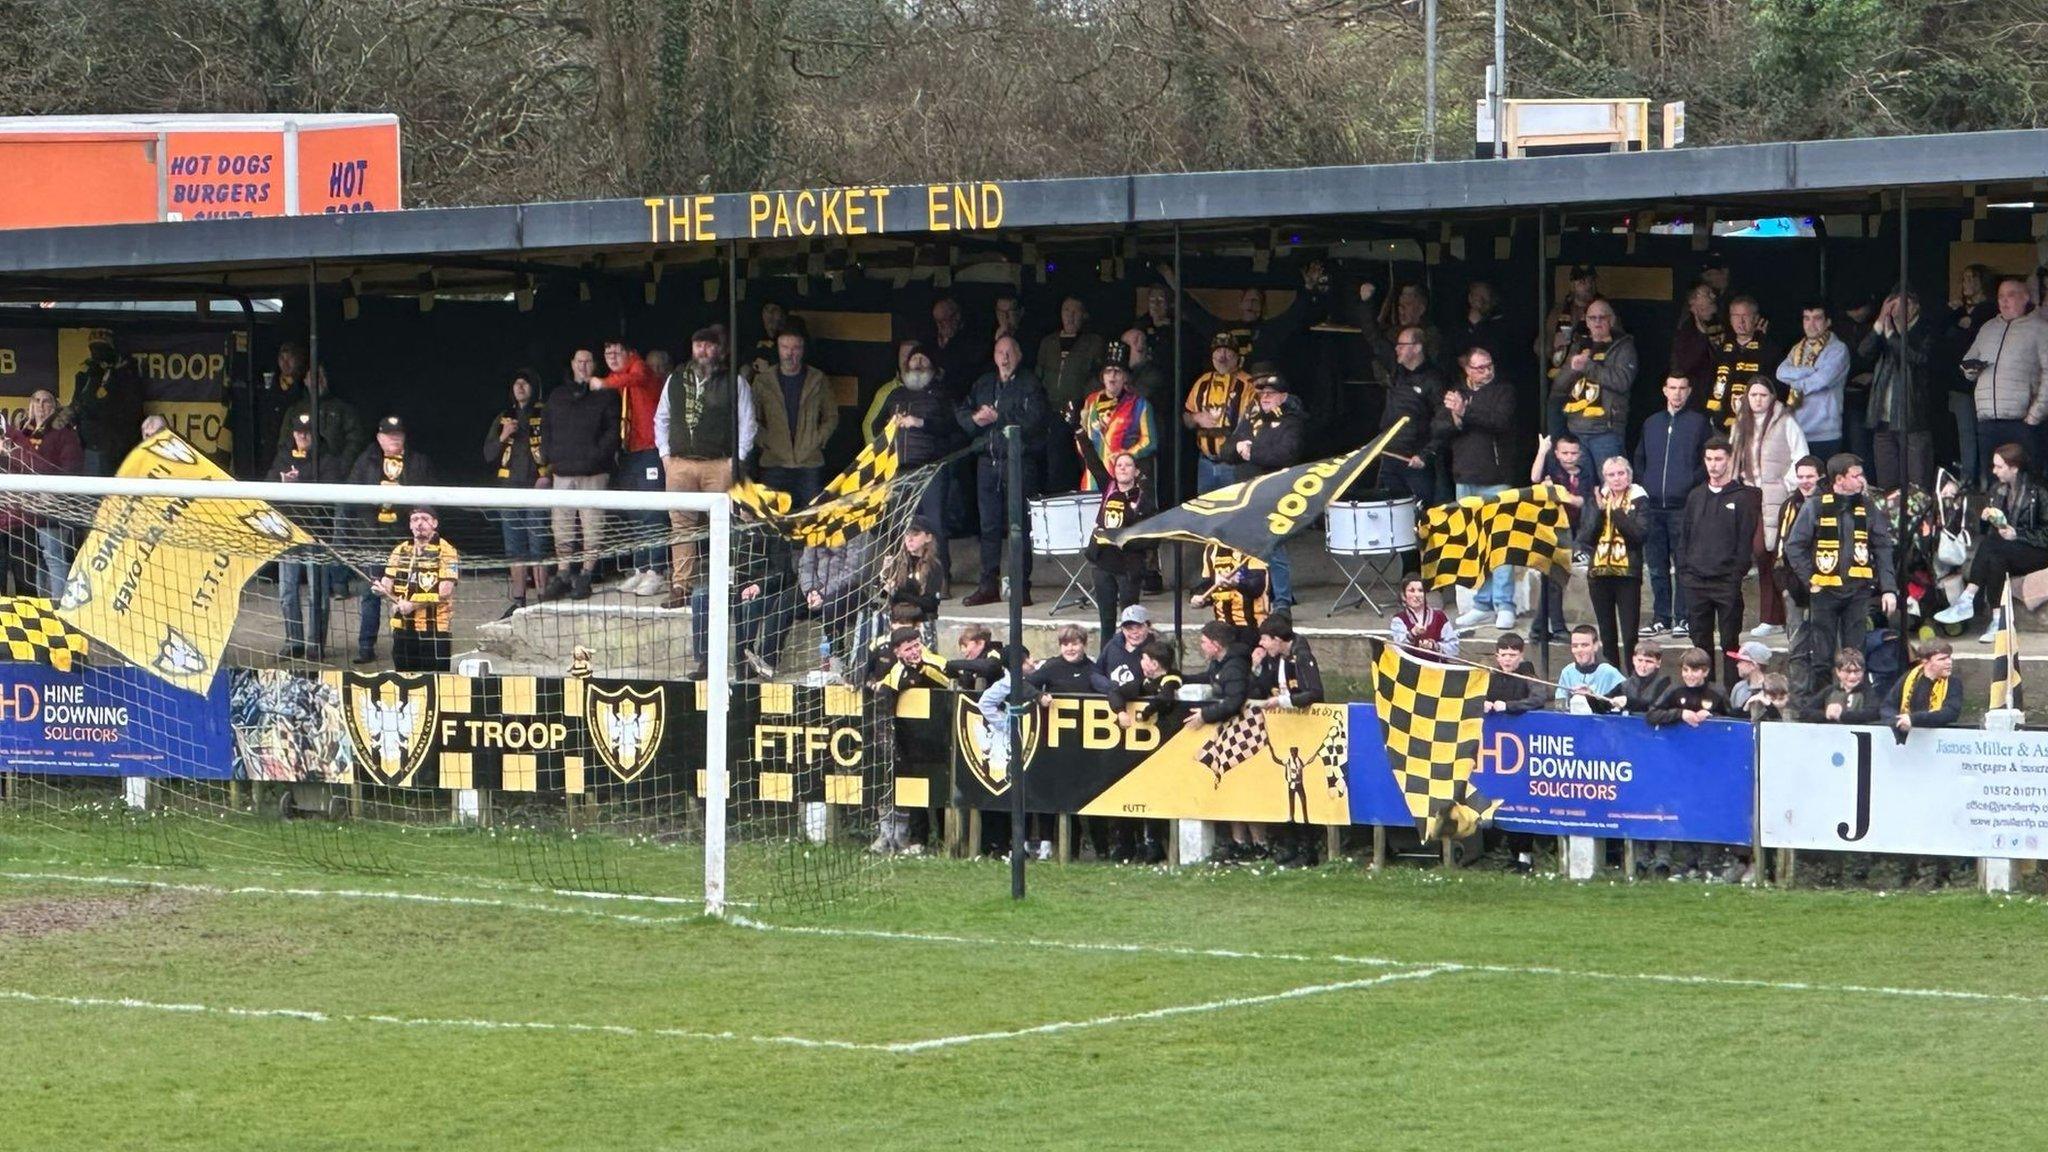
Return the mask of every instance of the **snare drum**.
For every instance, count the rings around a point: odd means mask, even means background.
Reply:
[[[1101,493],[1076,493],[1029,500],[1029,523],[1032,549],[1036,556],[1073,555],[1084,551],[1091,539],[1101,501]]]
[[[1416,502],[1412,496],[1397,499],[1333,502],[1326,507],[1327,550],[1334,556],[1384,556],[1415,548],[1417,544],[1416,523]]]

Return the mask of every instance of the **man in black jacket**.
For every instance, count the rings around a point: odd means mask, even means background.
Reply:
[[[1249,648],[1240,639],[1237,629],[1222,621],[1211,621],[1203,626],[1198,638],[1198,648],[1208,663],[1204,672],[1188,674],[1186,682],[1209,684],[1214,690],[1213,697],[1190,712],[1185,726],[1197,728],[1206,724],[1222,724],[1242,712],[1249,698],[1251,678]]]
[[[980,534],[980,579],[976,589],[961,601],[970,607],[993,603],[1000,599],[999,578],[1008,513],[1007,452],[1003,429],[1013,423],[1019,427],[1025,500],[1037,494],[1042,480],[1048,410],[1047,394],[1035,375],[1022,367],[1022,348],[1014,337],[1005,336],[995,341],[995,368],[980,377],[954,415],[960,427],[975,440]],[[1032,559],[1027,540],[1019,591],[1023,605],[1030,606],[1029,583]]]
[[[1254,669],[1250,697],[1269,707],[1304,709],[1324,700],[1324,686],[1314,654],[1307,639],[1296,634],[1287,615],[1278,613],[1268,616],[1259,626],[1257,648],[1252,655]]]
[[[1713,436],[1701,451],[1708,478],[1688,495],[1682,519],[1681,536],[1685,543],[1679,564],[1679,578],[1687,606],[1687,625],[1691,644],[1708,652],[1723,652],[1724,681],[1732,687],[1738,676],[1733,659],[1726,656],[1742,644],[1743,578],[1750,565],[1761,509],[1760,493],[1742,484],[1736,476],[1730,445],[1724,437]],[[1719,642],[1713,637],[1718,623]]]
[[[593,378],[595,356],[588,350],[578,350],[571,361],[571,377],[549,393],[541,421],[542,458],[551,470],[551,486],[557,491],[600,491],[607,488],[620,450],[621,408],[620,392],[597,385]],[[557,508],[550,512],[550,525],[560,566],[544,594],[550,600],[566,595],[578,600],[590,598],[605,514],[600,509],[587,506],[579,509]],[[582,555],[580,567],[575,561],[579,551]]]
[[[1237,477],[1241,482],[1301,463],[1306,416],[1301,404],[1290,395],[1288,383],[1271,364],[1262,362],[1251,367],[1255,402],[1239,422],[1233,437],[1233,448],[1238,458]],[[1284,612],[1293,605],[1289,559],[1284,542],[1277,542],[1266,556],[1272,612]]]
[[[1873,592],[1877,593],[1883,613],[1889,618],[1898,605],[1893,536],[1884,504],[1866,493],[1862,461],[1852,453],[1838,453],[1828,461],[1829,488],[1804,501],[1782,545],[1786,564],[1809,591],[1807,614],[1793,645],[1795,688],[1808,711],[1816,711],[1828,688],[1829,662],[1836,652],[1846,649],[1862,652]]]
[[[1362,333],[1389,380],[1380,426],[1382,433],[1404,417],[1408,420],[1401,432],[1388,442],[1380,461],[1379,486],[1388,491],[1413,495],[1419,508],[1427,508],[1436,502],[1434,457],[1436,450],[1431,426],[1448,383],[1440,369],[1426,357],[1424,331],[1418,327],[1400,327],[1390,343],[1380,331],[1373,308],[1359,309]],[[1361,295],[1369,304],[1371,284],[1361,285]]]
[[[351,484],[393,486],[422,486],[436,483],[431,459],[424,453],[408,448],[405,425],[396,414],[384,417],[377,426],[374,443],[357,458],[346,479]],[[362,529],[370,541],[392,546],[410,537],[409,517],[393,504],[363,506]],[[375,659],[375,644],[386,605],[374,585],[367,582],[360,601],[358,645],[353,662],[366,665]]]
[[[328,624],[328,568],[314,559],[280,559],[278,565],[278,593],[287,642],[278,655],[287,659],[324,660]],[[302,413],[293,421],[265,479],[283,483],[337,482],[343,478],[346,462],[330,456],[316,456],[312,416]],[[325,508],[303,508],[286,505],[286,511],[304,525],[324,532],[329,516]],[[309,584],[311,595],[302,595],[302,589]]]
[[[1515,427],[1515,399],[1511,388],[1497,381],[1493,354],[1483,347],[1472,347],[1458,357],[1464,376],[1463,385],[1446,390],[1432,426],[1432,438],[1448,456],[1457,498],[1494,495],[1506,490],[1512,478],[1509,438]],[[1504,631],[1514,626],[1515,609],[1511,567],[1496,568],[1487,583],[1475,591],[1470,609],[1454,621],[1461,630],[1477,627],[1491,616],[1495,627]]]

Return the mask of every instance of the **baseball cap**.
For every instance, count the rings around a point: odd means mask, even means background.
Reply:
[[[1123,608],[1118,621],[1119,627],[1128,624],[1150,624],[1149,612],[1142,604],[1134,604]]]
[[[1773,656],[1772,650],[1762,642],[1752,641],[1743,644],[1738,649],[1725,653],[1728,657],[1761,665],[1767,664]]]
[[[1234,350],[1238,349],[1238,342],[1236,337],[1233,333],[1227,331],[1217,333],[1212,339],[1210,349],[1227,348]]]
[[[404,423],[400,417],[394,414],[385,416],[377,425],[377,432],[381,434],[393,433],[402,434],[406,431]]]
[[[313,428],[313,421],[310,412],[301,412],[293,421],[293,430],[311,432]]]

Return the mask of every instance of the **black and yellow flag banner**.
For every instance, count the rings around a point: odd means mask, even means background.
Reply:
[[[39,597],[0,596],[0,657],[10,661],[48,664],[60,671],[72,671],[74,657],[85,655],[88,650],[87,637],[71,628],[56,615],[52,601]]]
[[[177,687],[205,693],[216,673],[237,618],[243,586],[257,570],[293,545],[311,545],[315,541],[269,502],[251,499],[198,500],[143,496],[111,496],[101,500],[91,529],[74,560],[56,613],[64,622]],[[165,430],[150,437],[130,453],[116,474],[124,478],[226,481],[229,475],[176,435]]]
[[[1451,586],[1478,587],[1497,567],[1524,566],[1546,571],[1565,571],[1570,565],[1570,538],[1562,488],[1547,484],[1509,490],[1490,496],[1470,496],[1428,510],[1424,519],[1422,539],[1422,574],[1429,589]]]
[[[734,501],[789,539],[807,546],[838,546],[878,525],[886,514],[890,487],[901,466],[893,422],[873,441],[863,447],[850,466],[828,484],[806,509],[793,511],[790,495],[746,479],[735,484],[729,492]]]
[[[1217,543],[1249,555],[1264,556],[1275,544],[1308,528],[1322,515],[1328,504],[1363,475],[1405,421],[1405,417],[1368,444],[1348,454],[1263,475],[1210,491],[1105,537],[1109,543],[1120,546],[1139,540],[1179,540],[1195,543]]]
[[[1375,704],[1385,737],[1388,761],[1422,839],[1469,836],[1488,821],[1501,802],[1481,796],[1470,783],[1483,733],[1484,700],[1489,684],[1489,673],[1479,667],[1426,662],[1389,643],[1382,643],[1374,670]]]
[[[1988,705],[1990,709],[2023,709],[2014,608],[2010,580],[2003,591],[1999,626],[1993,638],[1993,659]]]

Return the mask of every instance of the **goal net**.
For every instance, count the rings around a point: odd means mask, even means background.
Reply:
[[[822,903],[876,890],[889,859],[869,850],[898,798],[890,730],[862,683],[863,648],[885,627],[880,578],[930,473],[877,476],[865,496],[767,525],[722,494],[237,483],[166,432],[139,447],[115,479],[0,473],[6,583],[0,602],[0,858],[18,867],[88,865],[323,871],[702,899],[708,906]],[[835,597],[812,598],[803,582],[831,558]],[[836,545],[790,539],[836,523]]]

